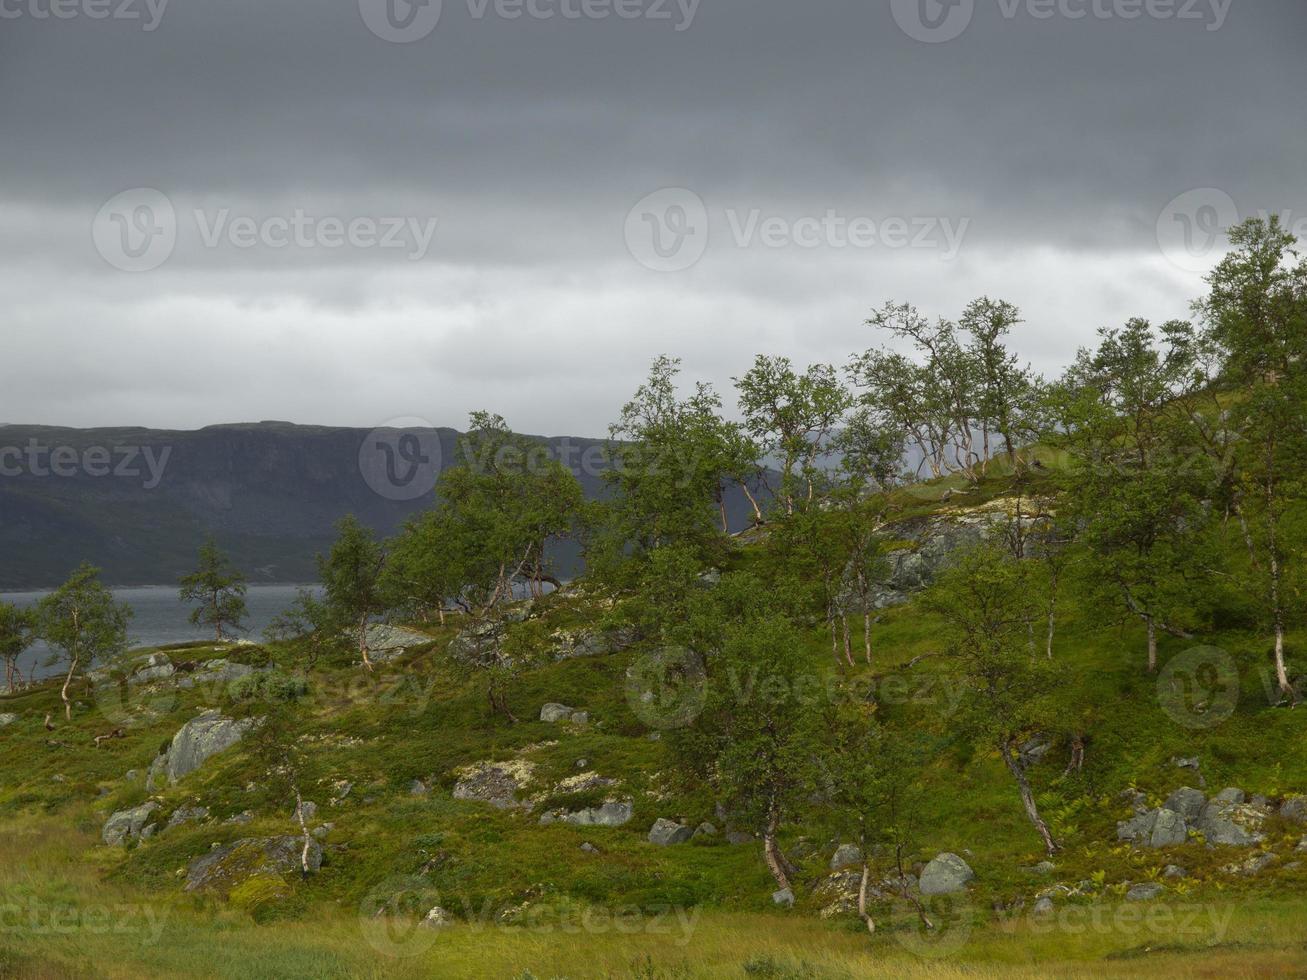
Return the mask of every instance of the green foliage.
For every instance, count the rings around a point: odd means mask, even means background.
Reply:
[[[67,677],[61,693],[67,718],[71,718],[71,704],[68,698],[69,682],[79,670],[86,670],[98,662],[123,651],[127,643],[127,625],[132,613],[128,606],[116,603],[111,592],[99,581],[99,570],[84,562],[59,589],[40,600],[35,609],[36,632],[54,651],[49,664],[67,664]]]
[[[199,554],[199,565],[193,573],[182,578],[180,585],[180,600],[185,603],[199,603],[190,616],[190,622],[195,626],[213,630],[217,641],[234,637],[237,631],[244,631],[243,623],[248,614],[245,600],[246,582],[242,573],[234,569],[211,536],[201,547]]]

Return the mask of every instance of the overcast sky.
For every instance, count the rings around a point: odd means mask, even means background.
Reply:
[[[953,316],[982,293],[1015,301],[1027,316],[1014,341],[1035,367],[1051,374],[1100,328],[1137,314],[1161,320],[1184,315],[1221,247],[1216,224],[1265,210],[1283,211],[1307,235],[1307,4],[1298,0],[910,0],[429,0],[76,0],[29,0],[0,0],[0,422],[177,427],[269,419],[369,427],[400,417],[458,426],[474,408],[499,410],[520,431],[599,436],[660,352],[682,356],[687,377],[729,385],[759,351],[836,364],[877,341],[862,320],[886,300],[909,300],[931,315]]]

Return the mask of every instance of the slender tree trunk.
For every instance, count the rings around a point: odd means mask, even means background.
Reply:
[[[872,618],[870,612],[864,609],[864,652],[867,665],[872,665],[872,643],[871,634]]]
[[[833,659],[838,670],[841,667],[836,622],[833,608],[828,607],[827,616],[830,631]]]
[[[1014,753],[1011,740],[1006,740],[1000,746],[1000,752],[1006,764],[1018,785],[1022,802],[1028,817],[1042,839],[1047,855],[1052,856],[1059,849],[1047,825],[1039,813],[1028,779]]]
[[[777,834],[779,826],[779,811],[773,802],[768,815],[763,837],[765,861],[780,890],[792,890],[788,869],[788,864],[777,843]]]
[[[358,634],[359,646],[364,666],[369,672],[373,672],[373,666],[369,654],[369,648],[367,638],[367,617],[363,617],[360,622],[358,629]]]
[[[71,705],[68,692],[73,678],[80,661],[80,656],[73,656],[70,661],[69,669],[61,690],[61,698],[64,704],[66,720],[71,722]]]
[[[760,526],[763,522],[763,516],[758,502],[745,483],[741,481],[740,488],[746,496],[755,514],[755,524]]]
[[[851,667],[855,666],[855,662],[851,650],[851,633],[847,614],[841,614],[842,627],[843,649],[846,663]]]
[[[1157,669],[1157,634],[1155,621],[1152,616],[1146,616],[1148,656],[1148,673],[1156,673]]]
[[[438,608],[439,623],[441,627],[444,627],[446,623],[445,616],[445,610],[442,603]]]
[[[869,932],[874,934],[876,930],[875,923],[867,911],[870,876],[870,866],[864,860],[859,888],[857,912],[866,925]]]
[[[302,877],[307,878],[310,873],[308,856],[311,848],[312,839],[303,814],[303,800],[302,795],[297,784],[293,788],[296,801],[296,815],[301,831],[303,844],[301,854]]]

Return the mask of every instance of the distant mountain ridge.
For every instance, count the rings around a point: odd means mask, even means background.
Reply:
[[[106,582],[116,585],[166,584],[192,569],[196,548],[210,531],[252,582],[306,582],[316,579],[314,556],[331,545],[333,523],[350,512],[382,534],[392,534],[408,517],[432,505],[435,475],[458,459],[459,431],[447,428],[370,430],[266,422],[217,425],[194,431],[160,430],[137,427],[79,429],[32,425],[0,425],[0,591],[56,586],[83,559],[102,567]],[[540,437],[552,455],[574,470],[588,498],[603,494],[602,438]],[[577,569],[577,547],[566,543],[555,550],[556,571],[565,577]],[[734,493],[728,507],[733,527],[746,524],[747,501]]]

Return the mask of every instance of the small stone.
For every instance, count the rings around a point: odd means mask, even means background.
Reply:
[[[0,727],[5,727],[18,721],[18,715],[14,713],[0,713]]]
[[[1291,822],[1300,823],[1307,823],[1307,796],[1297,796],[1285,800],[1280,809],[1280,816]]]
[[[599,852],[595,846],[589,842],[584,842],[579,848],[584,852],[590,854],[598,854]]]
[[[1165,867],[1161,875],[1167,879],[1178,879],[1186,877],[1187,873],[1183,867],[1173,864]]]
[[[540,718],[541,722],[554,723],[567,719],[571,717],[574,709],[568,706],[557,703],[547,703],[542,708],[540,714]]]
[[[1128,890],[1125,897],[1127,901],[1150,901],[1160,896],[1164,890],[1162,886],[1154,882],[1136,884]]]
[[[1041,861],[1030,869],[1032,873],[1042,876],[1052,874],[1056,867],[1051,861]]]
[[[576,760],[578,761],[575,764],[575,768],[582,770],[586,769],[589,764],[589,760],[584,758]]]
[[[786,908],[793,907],[795,900],[793,893],[791,889],[781,889],[773,893],[771,897],[774,904]]]
[[[1244,791],[1237,788],[1231,787],[1223,790],[1212,798],[1212,803],[1223,805],[1228,804],[1244,804],[1246,797]]]
[[[1036,915],[1045,915],[1054,912],[1054,904],[1052,898],[1046,896],[1039,899],[1035,904],[1032,911]]]
[[[582,725],[588,724],[590,719],[589,713],[585,711],[577,711],[572,714],[570,719],[573,724]]]
[[[416,797],[424,797],[428,795],[430,791],[429,787],[420,779],[415,779],[409,784],[408,791],[409,795]]]
[[[447,927],[453,924],[453,916],[441,906],[434,906],[427,914],[424,919],[423,924],[425,927],[438,929]]]
[[[702,822],[696,829],[693,836],[694,838],[707,837],[715,837],[718,832],[716,827],[711,822]]]

